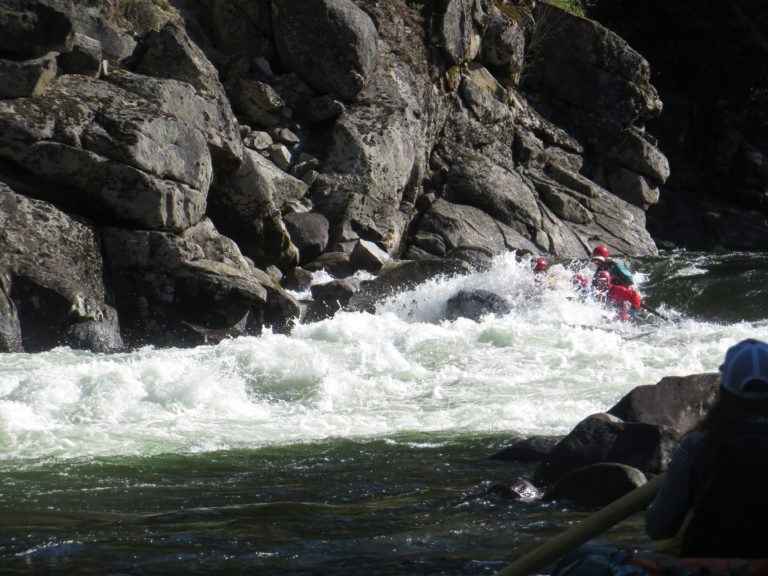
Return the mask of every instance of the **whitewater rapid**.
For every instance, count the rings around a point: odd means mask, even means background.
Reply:
[[[321,322],[297,325],[289,336],[267,332],[258,337],[243,337],[192,349],[141,349],[128,353],[104,355],[61,348],[40,354],[0,354],[0,460],[16,460],[210,451],[308,442],[330,438],[385,438],[405,433],[478,434],[509,432],[511,436],[563,435],[585,416],[608,408],[634,386],[657,383],[663,377],[716,371],[727,347],[746,337],[768,337],[766,321],[725,324],[696,320],[661,305],[661,312],[673,320],[642,326],[612,322],[598,304],[574,298],[569,281],[572,271],[561,264],[552,267],[552,275],[559,280],[553,289],[536,288],[528,261],[508,254],[497,257],[491,270],[459,278],[433,280],[382,303],[374,314],[343,312]],[[501,317],[489,316],[478,322],[463,318],[453,322],[440,320],[448,298],[461,289],[483,289],[502,295],[513,311]],[[678,275],[697,274],[696,267],[681,268]],[[637,275],[641,293],[646,276]]]

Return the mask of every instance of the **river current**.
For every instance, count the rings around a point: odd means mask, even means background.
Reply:
[[[727,347],[746,337],[768,338],[768,257],[764,254],[699,254],[682,252],[628,260],[647,305],[657,312],[656,321],[641,325],[613,322],[598,304],[575,298],[570,286],[572,262],[558,262],[550,269],[557,285],[542,291],[534,282],[529,261],[508,254],[497,257],[491,270],[464,277],[431,281],[380,304],[375,314],[342,312],[322,322],[297,325],[289,336],[269,333],[191,349],[143,349],[106,356],[61,348],[40,354],[0,354],[0,573],[167,574],[189,573],[318,574],[490,574],[588,513],[560,503],[524,503],[503,499],[493,486],[530,476],[531,466],[489,462],[487,457],[523,437],[564,435],[585,416],[608,409],[634,386],[657,383],[662,377],[716,371]],[[487,289],[504,297],[512,312],[480,320],[441,321],[447,299],[461,289]],[[604,534],[602,541],[633,547],[646,544],[640,515]]]

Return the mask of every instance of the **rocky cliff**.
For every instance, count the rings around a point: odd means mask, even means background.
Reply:
[[[54,0],[0,0],[0,329],[0,351],[41,350],[60,344],[105,351],[143,344],[190,345],[263,329],[286,329],[302,314],[300,305],[282,286],[302,270],[331,269],[336,276],[362,268],[374,270],[386,259],[442,259],[470,246],[492,254],[508,250],[579,257],[598,241],[621,253],[640,255],[657,251],[646,229],[645,211],[659,200],[659,188],[669,176],[668,162],[644,127],[662,108],[646,61],[621,38],[595,22],[543,3],[503,0],[437,0],[420,3],[397,0],[121,0],[117,2]]]

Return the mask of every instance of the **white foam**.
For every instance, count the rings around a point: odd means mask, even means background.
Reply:
[[[727,347],[742,337],[768,337],[766,325],[743,323],[726,326],[688,320],[654,326],[637,326],[607,321],[600,305],[574,299],[570,289],[570,268],[554,265],[551,273],[561,280],[553,291],[536,289],[528,263],[506,254],[488,272],[447,280],[434,280],[381,304],[376,314],[342,312],[330,320],[297,326],[291,336],[268,333],[188,350],[145,348],[129,354],[99,355],[60,349],[36,355],[0,354],[0,459],[34,458],[197,451],[308,441],[329,437],[386,437],[405,431],[478,433],[506,431],[517,434],[564,434],[584,416],[606,409],[636,385],[657,383],[662,377],[715,371]],[[501,295],[513,312],[475,322],[464,318],[451,322],[440,320],[448,298],[461,289],[485,289]]]

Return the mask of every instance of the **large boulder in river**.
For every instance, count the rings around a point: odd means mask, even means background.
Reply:
[[[536,468],[534,478],[536,483],[548,485],[570,472],[585,465],[607,462],[613,462],[627,465],[641,470],[646,473],[657,474],[664,470],[677,444],[680,435],[674,430],[668,427],[634,422],[627,423],[607,414],[601,413],[590,416],[582,421],[564,438],[560,441]]]
[[[353,99],[366,83],[375,61],[377,45],[377,31],[370,17],[350,0],[272,0],[272,19],[274,38],[280,60],[285,68],[296,73],[311,86],[320,92],[336,94],[346,99]]]
[[[665,377],[656,384],[635,387],[607,412],[627,422],[639,422],[671,427],[682,434],[700,422],[716,399],[719,375],[714,373],[707,373],[680,377]]]
[[[509,313],[510,309],[502,297],[495,293],[485,290],[461,290],[449,298],[446,304],[445,318],[448,320],[455,320],[460,317],[463,317],[478,321],[484,316],[491,314],[502,315]]]
[[[283,220],[288,231],[292,242],[298,248],[300,264],[305,264],[315,259],[326,249],[329,239],[329,222],[322,214],[307,212],[296,212],[285,215]]]
[[[718,374],[700,374],[684,377],[666,377],[656,385],[635,387],[606,413],[592,415],[582,421],[548,453],[537,469],[536,476],[540,482],[551,483],[564,474],[578,467],[603,462],[616,462],[629,465],[648,473],[657,473],[664,470],[679,438],[693,426],[699,423],[715,400],[719,381]]]
[[[104,284],[105,271],[101,256],[99,231],[91,222],[69,215],[42,201],[30,199],[16,193],[5,184],[0,183],[0,302],[0,352],[28,351],[35,352],[63,345],[100,351],[113,351],[123,347],[116,310],[109,304],[111,297]]]

